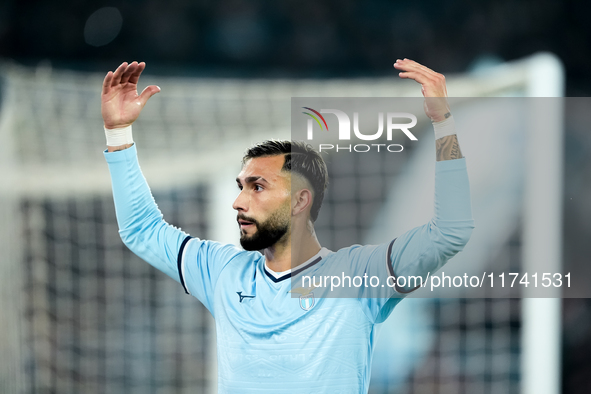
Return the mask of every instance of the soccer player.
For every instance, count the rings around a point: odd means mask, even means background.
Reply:
[[[216,320],[218,363],[218,388],[220,393],[367,393],[373,348],[379,324],[387,318],[396,304],[417,286],[395,283],[397,276],[425,276],[436,271],[466,245],[473,229],[466,163],[460,151],[448,103],[444,76],[406,58],[393,64],[401,78],[410,78],[421,84],[426,115],[433,121],[436,141],[435,210],[432,220],[399,236],[389,243],[375,246],[352,246],[335,252],[322,248],[313,230],[328,180],[326,166],[321,156],[305,143],[284,141],[266,141],[249,149],[243,159],[242,169],[236,179],[239,193],[234,203],[242,248],[192,237],[164,221],[140,169],[130,127],[150,97],[161,90],[156,86],[149,86],[138,96],[136,87],[145,63],[124,63],[105,77],[102,92],[102,111],[108,147],[105,156],[109,166],[118,223],[122,240],[133,252],[180,283],[186,292],[201,300]],[[395,286],[380,287],[372,294],[368,285],[361,286],[354,297],[325,297],[328,289],[316,284],[301,285],[303,276],[316,277],[335,272],[379,278],[382,284],[394,279]]]

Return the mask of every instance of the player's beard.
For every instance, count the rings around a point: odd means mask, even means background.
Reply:
[[[251,222],[256,226],[256,232],[249,236],[245,231],[241,231],[240,243],[244,249],[250,251],[262,250],[274,245],[284,237],[288,233],[290,226],[290,217],[289,212],[285,212],[285,209],[279,208],[266,220],[264,222],[260,222],[254,219],[241,214],[238,215],[238,219],[240,219]]]

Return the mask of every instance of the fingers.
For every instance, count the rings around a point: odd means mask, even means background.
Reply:
[[[109,90],[113,76],[113,72],[111,71],[109,71],[105,77],[103,82],[102,93],[102,94],[106,94]]]
[[[423,85],[427,84],[431,82],[431,79],[423,73],[414,71],[409,71],[407,72],[403,72],[399,73],[399,77],[406,79],[412,79],[419,83]]]
[[[110,87],[114,87],[118,85],[128,83],[137,84],[140,76],[142,72],[145,68],[145,63],[143,62],[139,63],[135,61],[130,64],[124,62],[113,72],[109,71],[103,82],[103,93],[106,93]]]
[[[102,93],[105,94],[113,87],[121,85],[125,85],[128,83],[137,84],[140,76],[146,65],[144,62],[139,63],[135,61],[130,64],[124,62],[113,72],[109,71],[104,79]],[[138,97],[142,106],[143,107],[147,102],[149,98],[160,91],[159,87],[155,85],[147,86]]]
[[[435,76],[439,74],[427,67],[422,65],[419,63],[409,59],[402,60],[398,59],[394,65],[394,67],[403,71],[421,71],[427,74]]]
[[[112,87],[119,85],[121,81],[121,78],[124,72],[128,66],[128,62],[123,62],[116,70],[113,75],[113,76],[111,84]]]
[[[409,59],[402,60],[398,59],[394,65],[395,68],[404,72],[412,72],[417,73],[415,75],[421,74],[430,79],[437,80],[444,76],[416,62]],[[402,77],[403,73],[398,74]]]
[[[146,66],[144,62],[142,62],[138,64],[138,65],[134,70],[134,71],[131,75],[130,73],[129,81],[130,83],[137,84],[139,80],[139,78],[145,67]]]
[[[142,92],[139,97],[142,107],[146,104],[149,98],[160,91],[161,90],[159,86],[154,85],[150,85],[145,88]]]
[[[394,65],[394,68],[401,70],[399,77],[407,79],[412,79],[421,84],[422,86],[421,92],[426,97],[446,97],[447,95],[445,83],[445,77],[441,74],[434,71],[414,61],[407,59],[402,60],[398,59]]]
[[[135,72],[139,65],[136,61],[135,61],[130,64],[127,67],[123,73],[121,77],[121,79],[120,83],[122,84],[126,84],[129,80],[131,75]]]

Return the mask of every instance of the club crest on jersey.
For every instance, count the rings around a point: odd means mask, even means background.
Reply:
[[[299,288],[291,290],[290,293],[296,293],[300,294],[299,300],[301,308],[305,311],[310,310],[315,304],[315,300],[314,293],[311,291],[315,288],[313,287],[309,288]]]
[[[314,293],[310,292],[309,294],[305,295],[301,295],[299,299],[300,301],[300,306],[303,310],[307,311],[311,309],[315,304],[315,302]]]

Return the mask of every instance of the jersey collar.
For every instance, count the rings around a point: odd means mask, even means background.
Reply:
[[[266,263],[264,263],[264,269],[265,273],[272,281],[276,283],[292,277],[292,275],[296,275],[306,269],[311,267],[319,262],[331,252],[329,249],[322,247],[320,251],[315,255],[302,264],[292,270],[292,269],[286,271],[280,272],[276,272],[267,267]]]

